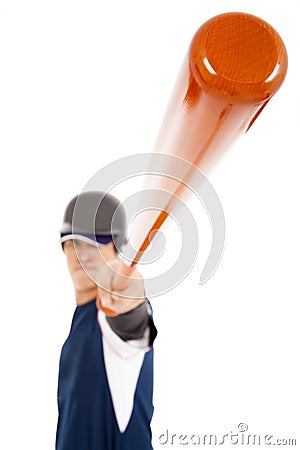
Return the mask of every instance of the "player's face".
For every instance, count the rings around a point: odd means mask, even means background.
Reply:
[[[64,251],[67,259],[67,263],[70,274],[76,291],[85,291],[96,287],[95,280],[99,271],[106,263],[106,261],[112,260],[116,257],[116,253],[113,242],[99,247],[96,247],[80,240],[69,240],[64,243]]]

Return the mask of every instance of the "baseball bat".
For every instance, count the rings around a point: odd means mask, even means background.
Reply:
[[[281,86],[286,75],[288,62],[286,48],[280,36],[272,26],[260,18],[246,13],[234,12],[218,15],[206,21],[195,33],[182,66],[155,144],[154,153],[164,153],[182,158],[201,170],[204,174],[208,174],[238,138],[248,131],[269,101]],[[136,254],[129,265],[122,261],[119,272],[128,277],[158,230],[165,221],[172,210],[172,203],[157,211],[147,211],[145,215],[137,216],[130,243],[136,250]],[[145,183],[145,188],[161,189],[173,193],[174,197],[182,196],[191,173],[186,172],[179,181],[150,176]],[[98,304],[101,309],[100,300]]]

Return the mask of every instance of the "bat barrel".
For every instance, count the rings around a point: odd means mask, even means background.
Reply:
[[[196,33],[192,41],[189,52],[189,77],[191,84],[186,95],[191,102],[197,102],[197,98],[202,90],[221,97],[229,98],[236,102],[246,102],[253,103],[266,101],[279,89],[285,76],[287,67],[287,56],[284,44],[278,33],[267,23],[258,17],[244,13],[225,13],[212,18],[202,25]]]
[[[180,72],[171,100],[155,145],[155,151],[179,156],[198,166],[204,173],[209,171],[220,159],[225,150],[231,146],[238,136],[248,130],[268,102],[281,86],[287,71],[287,54],[283,41],[275,29],[258,17],[244,13],[226,13],[211,18],[200,27],[194,36]]]
[[[284,43],[275,29],[258,17],[244,13],[226,13],[214,17],[203,24],[194,35],[181,69],[154,147],[154,152],[177,156],[197,167],[206,175],[210,172],[236,140],[241,135],[249,129],[268,102],[281,86],[287,71],[287,54]],[[150,243],[150,237],[162,224],[170,212],[168,205],[158,211],[148,211],[143,215],[138,216],[130,240],[131,246],[137,250],[133,265],[137,262]],[[181,197],[191,173],[182,173],[181,182],[165,177],[147,176],[143,188],[167,191]],[[155,171],[159,172],[161,168],[155,167]],[[153,166],[158,164],[156,159]],[[163,166],[160,173],[164,173]],[[160,204],[159,197],[156,204]]]

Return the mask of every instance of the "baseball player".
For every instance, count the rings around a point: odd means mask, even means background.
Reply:
[[[87,191],[73,198],[66,208],[60,235],[60,239],[75,290],[76,306],[69,334],[62,348],[59,366],[58,393],[58,420],[56,438],[56,450],[152,450],[150,424],[153,413],[152,395],[153,391],[153,342],[157,333],[152,317],[152,312],[149,302],[145,297],[144,282],[140,273],[135,269],[128,278],[115,274],[120,262],[117,252],[126,241],[127,222],[124,209],[118,200],[112,195],[94,191]],[[105,307],[115,314],[107,316]],[[76,221],[73,220],[76,209]]]

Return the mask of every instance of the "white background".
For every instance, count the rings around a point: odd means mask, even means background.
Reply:
[[[155,412],[152,425],[154,448],[182,448],[177,438],[161,446],[158,437],[167,431],[174,434],[236,433],[239,422],[248,423],[250,434],[272,434],[278,438],[299,437],[299,228],[299,59],[300,43],[298,1],[225,0],[139,1],[22,1],[10,0],[0,2],[0,80],[1,198],[1,380],[0,391],[1,419],[0,448],[5,449],[49,450],[54,448],[57,415],[56,394],[59,353],[68,332],[74,308],[74,295],[58,240],[58,232],[66,204],[101,167],[127,155],[151,151],[176,78],[192,36],[201,24],[216,14],[232,11],[245,11],[261,17],[278,30],[286,45],[289,56],[289,70],[285,82],[249,132],[241,138],[210,177],[222,203],[226,219],[226,247],[219,269],[205,285],[199,287],[198,280],[209,249],[210,229],[206,215],[196,201],[191,200],[190,207],[199,224],[201,247],[194,269],[181,285],[167,294],[152,301],[159,334],[156,342],[155,377]]]

